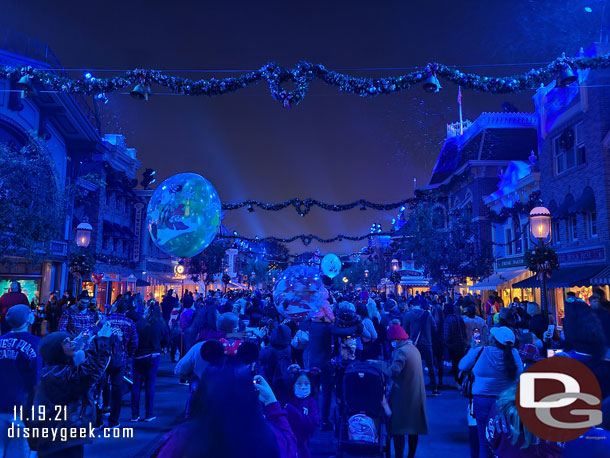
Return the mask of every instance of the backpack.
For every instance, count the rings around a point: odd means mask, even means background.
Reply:
[[[461,395],[471,401],[473,396],[472,392],[472,388],[474,381],[475,377],[473,371],[476,364],[481,355],[486,347],[483,347],[479,352],[471,369],[466,371],[462,371],[459,376],[458,381],[460,388],[459,390]]]
[[[378,438],[377,431],[374,421],[369,417],[363,414],[357,414],[350,417],[348,421],[348,429],[349,439],[356,441],[376,443]]]

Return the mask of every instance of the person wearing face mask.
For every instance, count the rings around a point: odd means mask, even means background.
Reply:
[[[291,381],[292,395],[285,407],[288,420],[297,440],[297,456],[300,458],[310,458],[309,442],[319,425],[319,416],[317,404],[317,394],[314,389],[317,384],[312,382],[311,377],[315,376],[317,372],[315,368],[310,371],[301,370],[298,365],[294,365],[289,368],[294,374]]]
[[[48,413],[61,411],[66,413],[54,418],[53,427],[62,428],[89,428],[95,417],[95,410],[92,395],[92,387],[102,376],[110,358],[109,339],[113,330],[107,322],[99,331],[86,350],[82,362],[77,366],[74,361],[77,351],[75,344],[68,333],[62,331],[49,334],[40,342],[40,353],[46,366],[42,369],[41,379],[36,391],[33,404],[37,412],[42,408]],[[50,434],[48,437],[30,438],[30,447],[37,452],[39,458],[80,458],[84,456],[84,445],[92,440],[88,438],[72,437],[65,441],[54,440]],[[30,420],[28,426],[32,428],[48,427],[49,423],[38,417]]]
[[[408,458],[414,457],[417,446],[419,434],[428,434],[426,407],[426,395],[421,356],[417,348],[413,345],[404,329],[399,324],[395,323],[388,328],[387,337],[393,349],[391,362],[387,370],[392,382],[390,393],[389,403],[392,414],[389,419],[388,430],[387,450],[390,450],[390,440],[394,441],[395,457],[400,458],[404,457],[405,443],[405,435],[408,435]]]
[[[24,412],[30,408],[35,387],[39,380],[41,365],[41,360],[39,352],[40,338],[29,333],[27,328],[34,322],[34,316],[29,307],[23,303],[9,308],[6,315],[6,320],[11,331],[0,337],[0,390],[2,394],[0,398],[0,457],[6,457],[25,458],[29,456],[29,447],[25,438],[15,437],[9,439],[8,432],[12,424],[23,426],[22,422],[14,418],[14,406],[23,407]]]
[[[96,313],[89,310],[90,302],[90,298],[88,293],[85,289],[79,295],[77,304],[70,307],[63,313],[59,321],[58,331],[63,331],[69,333],[73,338],[85,331],[88,331],[95,327],[97,320]]]

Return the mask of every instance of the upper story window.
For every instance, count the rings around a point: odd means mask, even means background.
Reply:
[[[513,247],[512,232],[510,228],[509,228],[505,230],[505,239],[506,255],[509,256],[513,254]]]
[[[588,238],[593,238],[598,237],[596,216],[596,212],[585,213],[585,222],[586,234]]]
[[[578,239],[577,222],[577,215],[570,215],[567,222],[568,224],[568,232],[570,241],[577,241]]]
[[[553,243],[557,245],[561,244],[561,232],[560,230],[561,226],[560,221],[556,220],[552,222],[552,233]]]
[[[553,140],[553,151],[555,174],[558,175],[586,162],[586,157],[584,141],[583,124],[582,122],[567,128],[557,137]]]

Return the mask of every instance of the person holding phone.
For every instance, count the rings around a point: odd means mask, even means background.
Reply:
[[[280,406],[271,388],[265,379],[258,375],[254,376],[248,367],[232,360],[221,366],[211,366],[206,371],[204,379],[195,392],[189,421],[171,431],[155,456],[161,458],[183,457],[188,458],[212,458],[221,456],[227,458],[276,458],[293,457],[297,455],[296,439],[288,421],[286,413]]]

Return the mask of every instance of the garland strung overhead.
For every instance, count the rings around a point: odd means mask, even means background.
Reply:
[[[0,79],[9,79],[17,83],[20,90],[29,91],[36,82],[49,90],[99,96],[135,85],[130,95],[145,100],[152,94],[150,84],[155,84],[177,94],[199,96],[216,96],[236,91],[263,80],[267,81],[272,97],[286,108],[296,105],[305,97],[313,80],[318,79],[344,92],[362,96],[374,96],[399,92],[424,81],[424,90],[437,93],[441,88],[438,77],[474,91],[493,93],[513,93],[528,89],[535,89],[558,75],[571,74],[567,76],[572,79],[574,69],[610,69],[610,55],[569,58],[564,54],[543,67],[520,74],[501,77],[482,76],[472,73],[465,73],[456,68],[433,62],[404,75],[375,78],[356,77],[326,69],[323,65],[300,61],[294,68],[287,68],[273,62],[263,65],[260,69],[234,77],[193,80],[188,78],[170,76],[160,71],[138,68],[110,78],[94,78],[90,76],[76,80],[45,70],[39,70],[32,67],[13,68],[4,66],[0,68]],[[294,83],[297,87],[290,91],[281,86],[286,82]]]
[[[252,200],[230,203],[222,203],[222,210],[234,210],[246,207],[249,212],[255,212],[254,207],[269,211],[278,211],[292,205],[300,216],[304,216],[308,214],[312,207],[316,206],[325,210],[337,212],[346,211],[358,207],[363,211],[369,208],[377,210],[392,210],[406,205],[414,201],[414,198],[408,198],[397,202],[389,203],[375,203],[362,199],[346,204],[330,204],[314,199],[309,198],[304,200],[298,198],[294,198],[280,203],[265,203],[260,201]]]
[[[231,235],[218,234],[216,238],[224,239],[241,240],[252,243],[269,242],[290,243],[300,239],[306,247],[314,240],[315,240],[321,243],[328,243],[339,242],[344,240],[353,241],[359,241],[373,237],[380,236],[390,236],[397,237],[397,233],[392,231],[390,232],[380,232],[372,234],[371,233],[358,236],[352,236],[340,234],[332,238],[325,239],[313,234],[300,234],[289,238],[269,237],[256,237],[252,238],[235,234]],[[403,238],[406,236],[398,236]]]

